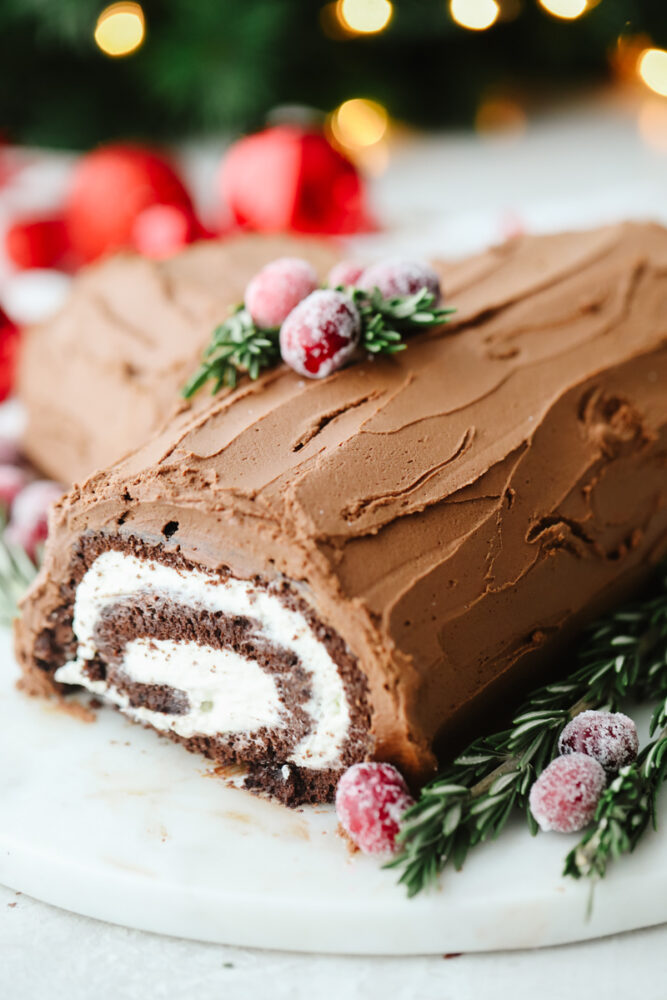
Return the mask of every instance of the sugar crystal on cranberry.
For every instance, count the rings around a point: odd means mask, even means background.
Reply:
[[[280,349],[283,360],[300,374],[312,378],[324,378],[347,362],[355,352],[361,333],[361,321],[358,311],[351,298],[343,292],[325,289],[313,292],[292,311],[283,324],[280,331]]]
[[[614,772],[635,760],[639,746],[637,730],[634,721],[625,714],[589,710],[578,714],[565,726],[559,738],[558,748],[561,754],[583,753],[596,759],[607,771]]]
[[[537,779],[530,790],[529,803],[532,814],[542,830],[569,833],[579,831],[589,824],[593,818],[600,796],[606,784],[606,774],[601,765],[593,758],[581,753],[575,753],[554,759]]]
[[[382,296],[388,299],[413,295],[425,288],[434,296],[436,303],[441,297],[440,279],[434,269],[424,262],[402,258],[394,258],[378,262],[364,270],[358,281],[358,287],[370,292],[377,287]]]
[[[339,286],[350,287],[356,285],[364,270],[364,266],[354,261],[344,260],[333,266],[329,273],[327,282],[330,287],[335,288]]]
[[[264,329],[278,328],[297,305],[318,287],[317,276],[312,266],[306,261],[300,258],[284,257],[273,261],[260,270],[250,281],[245,291],[245,306],[257,327]]]
[[[63,491],[61,486],[51,480],[37,480],[30,483],[16,495],[12,507],[11,516],[5,532],[7,540],[22,547],[34,559],[37,548],[46,539],[47,533],[48,511],[52,503],[62,496]]]
[[[338,784],[336,795],[336,812],[341,825],[349,837],[362,852],[372,855],[389,855],[397,850],[396,838],[400,828],[400,821],[403,814],[413,803],[406,783],[399,771],[390,764],[375,762],[365,762],[353,765],[344,773]]]

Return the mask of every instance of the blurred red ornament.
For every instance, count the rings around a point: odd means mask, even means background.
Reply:
[[[145,209],[136,217],[132,230],[132,239],[134,247],[142,254],[151,258],[160,259],[168,257],[196,239],[204,235],[204,231],[191,211],[177,205],[156,204]]]
[[[0,402],[4,401],[10,394],[13,387],[19,347],[20,333],[19,329],[0,308]]]
[[[21,269],[40,268],[52,268],[62,266],[66,259],[70,247],[66,224],[62,217],[42,218],[31,217],[17,220],[8,228],[6,235],[6,248],[8,256],[15,266]]]
[[[66,217],[70,241],[75,252],[85,261],[92,260],[113,249],[131,245],[135,221],[143,210],[154,205],[175,205],[192,214],[191,199],[178,175],[165,159],[156,153],[140,147],[117,144],[103,147],[84,156],[76,165],[66,207]]]
[[[367,210],[364,184],[355,166],[331,146],[323,134],[292,125],[280,125],[241,139],[231,146],[222,164],[221,183],[223,196],[238,223],[250,229],[269,232],[288,231],[305,233],[342,234],[364,231],[374,227]]]

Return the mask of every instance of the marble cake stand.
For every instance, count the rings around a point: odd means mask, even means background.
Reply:
[[[82,914],[138,929],[227,944],[311,952],[400,955],[529,948],[591,938],[667,921],[667,835],[649,834],[635,855],[618,866],[595,891],[592,916],[587,920],[588,886],[560,878],[561,862],[573,839],[545,834],[532,840],[519,820],[495,843],[476,850],[462,873],[446,872],[439,888],[408,901],[390,873],[368,858],[350,855],[336,832],[336,819],[330,807],[291,811],[226,785],[208,773],[206,763],[175,745],[125,721],[116,711],[104,710],[89,724],[52,706],[20,695],[13,686],[17,675],[7,632],[0,633],[0,882],[42,900]],[[663,796],[662,829],[667,829],[667,795]]]

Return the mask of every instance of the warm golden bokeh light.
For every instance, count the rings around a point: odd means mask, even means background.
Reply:
[[[393,13],[392,3],[387,0],[338,0],[337,9],[338,15],[344,27],[353,32],[367,34],[380,32],[388,25]]]
[[[648,48],[640,55],[637,66],[637,70],[641,79],[654,92],[663,96],[667,96],[667,51],[655,48]]]
[[[517,134],[523,132],[526,126],[526,116],[524,110],[516,101],[506,97],[494,97],[485,99],[480,105],[475,116],[475,128],[480,134],[501,135]]]
[[[484,30],[492,26],[498,18],[500,11],[499,4],[494,0],[450,0],[450,12],[454,21],[461,26],[473,30]]]
[[[589,6],[588,0],[539,0],[542,7],[549,13],[558,18],[569,20],[576,19],[586,11]]]
[[[113,57],[120,57],[131,54],[142,44],[145,34],[145,22],[142,8],[138,3],[130,2],[119,2],[109,6],[99,15],[94,34],[95,41],[99,48],[106,54]]]
[[[377,102],[362,98],[354,98],[346,101],[337,108],[331,116],[330,123],[331,132],[336,142],[344,147],[354,149],[368,147],[380,142],[386,133],[388,125],[388,115],[386,109]]]

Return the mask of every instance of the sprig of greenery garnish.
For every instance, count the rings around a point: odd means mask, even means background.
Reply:
[[[578,879],[584,877],[595,879],[604,877],[609,863],[634,850],[650,823],[655,830],[657,823],[656,814],[657,796],[667,776],[667,603],[663,599],[662,606],[657,607],[652,620],[652,660],[646,673],[646,681],[641,692],[644,697],[661,697],[651,719],[650,736],[654,738],[643,748],[635,762],[620,769],[600,797],[594,818],[594,824],[566,857],[564,874]]]
[[[1,517],[0,522],[0,625],[9,626],[16,616],[18,603],[35,576],[38,568],[21,546],[8,541],[5,535],[5,520]]]
[[[261,372],[276,365],[280,360],[279,329],[258,329],[244,305],[238,305],[225,322],[215,328],[201,364],[182,390],[184,398],[191,398],[207,382],[212,381],[212,395],[224,386],[234,389],[240,376],[246,374],[251,379],[257,379]],[[406,348],[404,337],[417,330],[442,325],[455,310],[451,308],[436,308],[434,295],[424,288],[414,295],[384,300],[377,288],[370,293],[357,289],[338,286],[337,290],[345,292],[352,298],[361,317],[360,349],[371,355],[391,354]]]
[[[276,364],[280,356],[278,340],[278,329],[260,330],[255,324],[247,310],[241,305],[236,308],[226,321],[217,326],[213,332],[210,345],[206,349],[202,363],[183,389],[183,397],[190,398],[209,380],[213,380],[212,395],[223,386],[234,388],[240,374],[247,373],[252,380],[257,379],[261,371]]]
[[[449,863],[460,869],[470,848],[499,835],[515,807],[523,807],[531,832],[536,832],[536,824],[527,806],[531,783],[556,753],[558,737],[565,723],[586,708],[615,710],[623,698],[651,695],[665,680],[665,671],[656,670],[656,664],[667,662],[667,577],[656,595],[610,616],[591,630],[580,651],[578,669],[566,680],[539,688],[527,701],[504,732],[474,741],[439,777],[424,787],[417,802],[405,813],[398,839],[402,850],[387,866],[402,869],[400,880],[412,897],[430,884]],[[660,766],[665,767],[661,750]]]
[[[436,306],[436,297],[425,287],[413,295],[387,299],[382,297],[379,289],[375,288],[369,293],[359,289],[345,289],[340,285],[338,290],[349,291],[361,316],[362,327],[361,346],[367,352],[374,355],[382,353],[395,353],[406,348],[404,337],[418,330],[443,325],[456,310],[452,308],[440,308]]]

